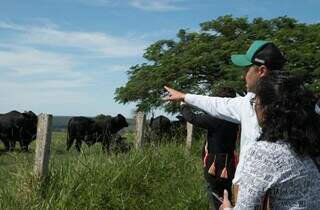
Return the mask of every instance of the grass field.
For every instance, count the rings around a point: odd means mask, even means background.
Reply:
[[[83,151],[79,154],[73,149],[68,153],[65,148],[65,133],[53,133],[51,148],[50,169],[50,179],[46,182],[38,182],[33,175],[34,152],[35,142],[31,144],[31,152],[27,153],[14,152],[10,153],[1,153],[0,158],[0,209],[115,209],[155,209],[159,210],[176,209],[207,209],[206,202],[206,196],[200,160],[200,153],[201,143],[196,142],[190,154],[186,152],[184,145],[173,143],[160,146],[148,146],[141,150],[134,149],[125,154],[109,155],[102,153],[100,143],[90,147],[83,145]],[[133,135],[127,135],[128,139],[132,141]]]

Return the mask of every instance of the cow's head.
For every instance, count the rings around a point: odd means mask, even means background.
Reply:
[[[28,131],[28,135],[30,135],[31,139],[34,140],[36,139],[37,127],[38,120],[38,116],[33,112],[31,111],[26,112],[22,113],[24,117],[26,123],[24,124],[27,126],[26,130]]]
[[[128,124],[125,117],[123,115],[119,114],[118,114],[115,120],[117,124],[119,129],[121,129],[125,127],[128,127]]]

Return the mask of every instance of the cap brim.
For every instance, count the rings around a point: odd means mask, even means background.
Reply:
[[[231,58],[232,63],[237,66],[244,67],[252,65],[252,62],[249,61],[245,55],[232,55]]]

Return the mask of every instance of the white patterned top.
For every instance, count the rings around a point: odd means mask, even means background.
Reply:
[[[282,143],[273,143],[262,141],[260,141],[253,144],[252,146],[245,155],[245,161],[241,176],[242,178],[239,184],[239,192],[236,207],[235,205],[234,210],[253,210],[261,208],[263,198],[267,190],[270,189],[270,206],[272,210],[320,210],[320,173],[311,158],[301,158],[290,148],[288,144]]]

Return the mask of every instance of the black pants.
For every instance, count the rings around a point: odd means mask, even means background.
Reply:
[[[229,196],[229,200],[231,201],[232,194],[231,190],[232,182],[233,177],[234,179],[235,170],[235,166],[232,160],[233,154],[234,153],[209,153],[207,162],[206,167],[203,168],[204,176],[207,182],[207,189],[209,202],[209,206],[211,210],[218,210],[221,204],[221,202],[211,193],[213,192],[218,195],[218,196],[223,198],[225,188],[228,192]],[[215,175],[212,175],[207,172],[214,161],[215,165]],[[225,167],[227,170],[228,178],[221,178],[221,174],[224,169]]]
[[[212,210],[218,210],[221,204],[222,204],[212,193],[212,192],[216,193],[219,197],[223,198],[223,192],[225,188],[228,192],[230,202],[231,201],[232,193],[231,188],[232,184],[232,180],[228,179],[221,179],[219,178],[216,182],[212,183],[207,182],[207,192],[209,205],[209,209]]]

